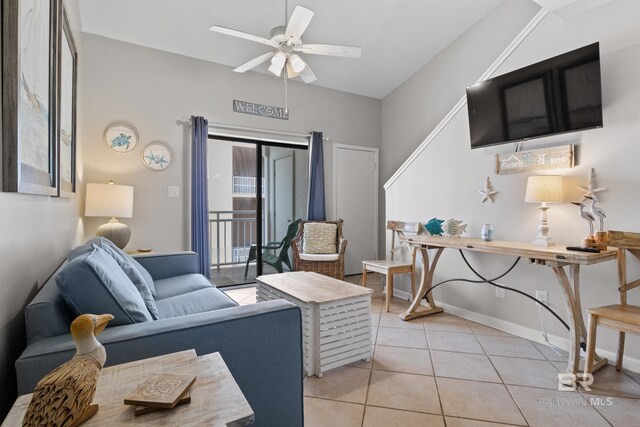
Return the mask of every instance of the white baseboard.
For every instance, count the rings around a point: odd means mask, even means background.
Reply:
[[[460,317],[472,321],[539,343],[546,344],[543,337],[542,331],[523,326],[512,322],[496,318],[483,314],[475,312],[436,300],[437,305],[445,309],[446,312]],[[625,356],[623,363],[624,369],[636,373],[640,373],[640,359]],[[546,334],[551,344],[566,351],[569,349],[569,339],[549,334]],[[609,364],[615,364],[616,356],[615,352],[600,348],[596,348],[599,355],[608,359]],[[394,289],[394,297],[406,300],[410,300],[410,292]],[[581,354],[584,358],[584,353],[581,349]],[[427,304],[424,300],[421,304]]]

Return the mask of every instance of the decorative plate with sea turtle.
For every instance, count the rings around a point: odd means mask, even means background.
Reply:
[[[138,137],[135,131],[127,125],[117,124],[107,128],[104,134],[104,141],[107,146],[108,147],[115,152],[124,153],[132,151],[138,143]]]

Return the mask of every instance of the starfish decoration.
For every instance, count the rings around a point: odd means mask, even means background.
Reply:
[[[495,196],[498,192],[493,190],[493,187],[489,177],[487,176],[484,190],[480,190],[479,193],[483,195],[481,202],[482,203],[486,202],[487,200],[491,200],[492,203],[495,203]]]
[[[168,161],[164,159],[165,155],[154,155],[152,150],[149,155],[145,156],[145,160],[146,158],[150,166],[155,165],[157,165],[161,167]]]
[[[596,187],[595,178],[595,172],[593,167],[590,170],[588,183],[586,188],[579,186],[578,188],[583,191],[585,191],[585,195],[583,196],[582,201],[589,198],[597,203],[599,200],[595,193],[606,190],[606,188]]]

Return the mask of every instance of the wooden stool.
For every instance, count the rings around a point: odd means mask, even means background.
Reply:
[[[387,221],[387,229],[392,231],[391,256],[391,260],[372,260],[362,261],[363,267],[362,286],[366,287],[367,275],[367,271],[376,272],[381,274],[385,277],[386,285],[386,291],[385,295],[386,303],[386,312],[389,312],[390,302],[393,295],[393,274],[410,273],[411,293],[412,300],[415,296],[414,268],[416,252],[414,248],[412,255],[411,263],[399,260],[394,260],[396,250],[395,245],[396,234],[404,235],[404,232],[419,233],[419,223],[411,223],[396,221]]]
[[[626,251],[632,254],[640,260],[640,233],[608,231],[608,245],[618,247],[618,271],[620,304],[588,309],[589,319],[585,366],[585,373],[592,373],[595,354],[596,334],[597,326],[602,326],[619,331],[618,347],[616,365],[616,370],[621,370],[624,351],[625,332],[640,334],[640,306],[627,305],[626,292],[640,285],[640,279],[632,282],[627,282],[626,260]]]

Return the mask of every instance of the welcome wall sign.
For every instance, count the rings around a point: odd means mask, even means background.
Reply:
[[[233,112],[248,114],[277,119],[288,120],[289,117],[288,110],[284,108],[265,105],[237,100],[233,100]]]
[[[573,168],[575,164],[574,144],[535,150],[530,150],[513,153],[503,154],[497,154],[495,161],[496,174],[507,174],[523,172],[535,170],[550,169]]]

